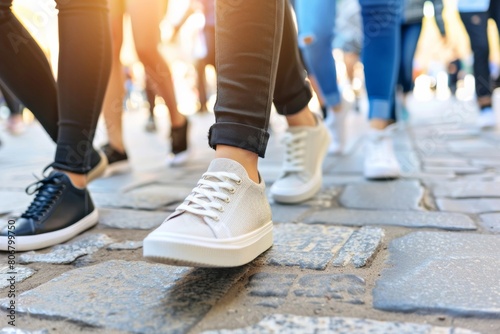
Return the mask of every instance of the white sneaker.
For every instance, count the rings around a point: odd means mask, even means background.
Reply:
[[[348,110],[346,108],[342,108],[339,112],[333,112],[332,108],[328,108],[327,112],[327,116],[325,119],[325,124],[329,131],[331,137],[331,141],[330,145],[328,149],[328,153],[334,155],[338,155],[343,153],[344,146],[345,142],[345,122]]]
[[[390,126],[383,130],[379,130],[371,129],[366,142],[366,150],[364,164],[364,176],[369,179],[385,179],[398,178],[401,173],[399,163],[395,155],[393,144],[392,133],[395,128],[395,124],[394,126]]]
[[[144,241],[144,256],[151,260],[168,264],[204,267],[232,267],[244,265],[254,259],[272,246],[273,241],[272,230],[271,210],[265,194],[265,184],[263,180],[258,185],[250,179],[245,169],[238,163],[229,159],[214,159],[192,192],[176,210],[173,214],[168,217],[162,225],[148,235]]]
[[[303,126],[297,127],[290,127],[285,135],[284,142],[286,147],[282,173],[278,180],[275,181],[270,190],[272,196],[276,202],[289,203],[298,203],[311,198],[320,190],[322,183],[322,164],[327,152],[328,147],[330,140],[327,128],[317,115],[318,126],[312,127]]]
[[[481,129],[485,129],[494,128],[496,125],[496,119],[494,111],[490,108],[485,108],[487,109],[482,110],[479,115],[477,121],[477,126]]]

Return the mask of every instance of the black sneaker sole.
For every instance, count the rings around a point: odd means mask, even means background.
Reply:
[[[63,229],[51,232],[30,236],[15,236],[15,243],[10,246],[14,247],[16,251],[27,251],[40,249],[63,243],[71,239],[86,230],[97,224],[98,220],[98,212],[96,208],[95,210],[77,222]],[[8,236],[0,236],[0,251],[8,251]]]

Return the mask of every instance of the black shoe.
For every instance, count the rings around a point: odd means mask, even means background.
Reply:
[[[90,182],[104,175],[105,172],[108,165],[108,160],[105,154],[101,151],[97,151],[96,149],[92,149],[90,161],[91,169],[87,174],[87,182],[91,183]]]
[[[5,251],[12,249],[19,251],[25,251],[39,249],[62,243],[74,237],[84,231],[97,224],[98,214],[86,189],[81,189],[74,187],[68,176],[64,173],[53,171],[49,176],[29,186],[26,190],[28,194],[37,194],[28,208],[19,218],[10,221],[16,220],[14,224],[9,224],[0,231],[0,250]],[[36,186],[35,190],[30,193],[31,186]],[[14,241],[9,245],[9,239]]]
[[[172,126],[170,135],[171,143],[171,151],[167,159],[167,163],[172,166],[184,164],[188,158],[188,129],[189,123],[187,117],[185,124],[179,127],[173,128]]]
[[[114,149],[110,144],[107,144],[103,146],[102,145],[101,149],[107,158],[108,162],[108,166],[106,172],[106,176],[112,176],[110,175],[120,174],[128,172],[130,168],[126,152],[121,153]]]

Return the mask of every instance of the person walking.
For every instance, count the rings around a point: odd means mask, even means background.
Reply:
[[[307,106],[312,95],[298,54],[297,37],[290,6],[286,0],[265,0],[243,1],[216,0],[216,42],[217,84],[218,98],[214,109],[216,122],[209,130],[209,144],[215,151],[215,158],[187,198],[162,225],[147,236],[144,241],[144,256],[154,261],[177,265],[191,265],[205,267],[233,267],[249,263],[273,244],[271,210],[266,196],[265,183],[258,171],[258,157],[264,158],[269,136],[268,130],[271,105],[274,101],[277,111],[286,117],[289,127],[284,138],[285,152],[282,174],[270,189],[270,194],[275,201],[290,204],[302,202],[312,197],[319,191],[322,181],[322,163],[329,145],[329,134],[320,117],[312,113]]]
[[[123,69],[120,59],[120,55],[123,39],[123,17],[125,13],[129,14],[131,22],[135,48],[139,59],[144,66],[150,94],[153,92],[163,98],[169,111],[170,121],[170,147],[167,156],[167,162],[172,165],[179,165],[187,161],[188,153],[188,118],[179,112],[170,68],[158,49],[160,41],[160,31],[159,26],[167,8],[167,0],[150,0],[146,1],[134,0],[109,0],[110,10],[113,52],[112,69],[103,107],[103,111],[109,142],[102,147],[109,161],[107,175],[123,172],[128,169],[128,157],[123,139],[122,117],[123,113],[124,85]]]
[[[98,223],[98,213],[85,186],[104,171],[107,159],[92,148],[92,143],[110,71],[111,59],[111,48],[107,0],[75,0],[69,1],[57,0],[59,32],[59,46],[58,78],[56,83],[46,57],[33,38],[11,11],[12,0],[0,0],[0,79],[11,92],[29,109],[33,112],[56,145],[55,159],[44,171],[51,167],[52,171],[26,189],[29,193],[35,195],[30,205],[15,222],[13,231],[8,226],[0,231],[0,250],[7,250],[10,235],[15,234],[15,251],[35,250],[64,242]]]
[[[461,19],[465,27],[469,37],[474,59],[473,68],[475,83],[475,90],[480,111],[477,121],[477,126],[481,129],[495,128],[496,124],[496,119],[494,111],[492,108],[492,82],[489,61],[489,48],[487,27],[489,18],[494,20],[500,34],[500,0],[459,0],[457,4]]]

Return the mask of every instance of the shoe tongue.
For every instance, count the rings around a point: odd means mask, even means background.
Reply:
[[[242,165],[235,161],[230,159],[222,158],[219,158],[212,160],[207,171],[210,172],[226,172],[233,173],[241,177],[244,176],[244,177],[248,177],[248,175],[246,171]]]

